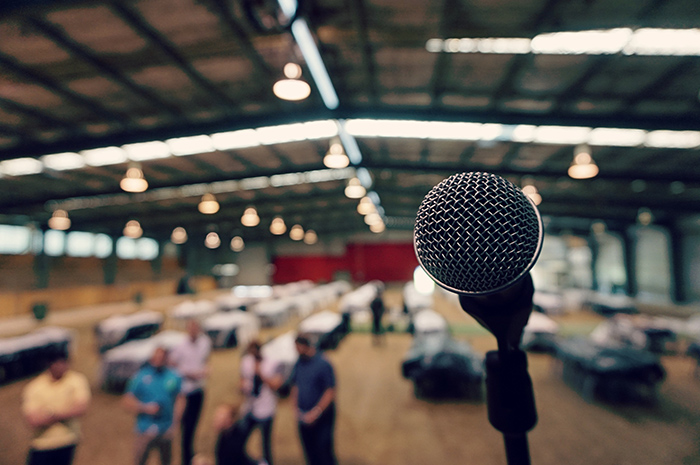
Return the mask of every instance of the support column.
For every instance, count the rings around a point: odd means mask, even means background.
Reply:
[[[590,264],[591,270],[591,290],[597,291],[599,287],[597,277],[597,264],[599,253],[599,247],[596,235],[592,234],[587,237],[587,243],[589,248],[591,252],[591,260]]]
[[[687,291],[687,284],[684,273],[684,250],[683,235],[680,229],[673,223],[668,226],[669,240],[670,273],[671,281],[671,298],[674,303],[683,303],[688,300]]]
[[[117,238],[113,236],[110,236],[112,240],[112,251],[110,255],[103,260],[103,277],[105,285],[111,285],[115,284],[118,267],[118,258],[116,252],[116,242]]]
[[[636,261],[637,257],[636,250],[637,238],[634,228],[628,228],[625,233],[621,235],[623,239],[623,248],[625,269],[627,278],[625,289],[627,294],[632,297],[636,296],[638,291],[638,287],[636,271]]]

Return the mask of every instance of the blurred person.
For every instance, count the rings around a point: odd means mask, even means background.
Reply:
[[[80,439],[80,427],[78,418],[85,414],[90,403],[91,395],[89,384],[85,376],[70,369],[67,354],[56,353],[49,356],[47,370],[26,385],[22,394],[22,410],[24,417],[32,429],[33,437],[27,460],[27,465],[71,465],[76,447]]]
[[[303,334],[296,337],[295,343],[299,358],[294,367],[291,379],[292,388],[291,393],[292,404],[296,411],[299,432],[307,464],[312,465],[337,465],[334,449],[335,398],[335,377],[332,365],[318,352],[308,336]]]
[[[167,352],[164,348],[160,347],[155,349],[148,363],[143,366],[130,380],[122,400],[124,407],[130,412],[136,414],[136,434],[134,448],[134,457],[136,465],[144,465],[147,461],[149,453],[152,448],[158,449],[162,465],[170,465],[172,458],[172,442],[176,425],[180,422],[185,402],[185,398],[181,391],[182,379],[176,372],[166,366]]]
[[[211,349],[211,339],[201,331],[201,326],[197,320],[189,319],[186,326],[188,338],[171,350],[169,356],[169,364],[182,378],[182,392],[185,396],[186,401],[181,423],[181,437],[182,465],[190,465],[194,452],[193,445],[196,429],[204,401],[204,384],[209,372],[207,364]]]
[[[382,291],[378,290],[376,295],[370,304],[370,307],[372,315],[372,323],[373,345],[380,345],[382,340],[382,335],[383,331],[382,324],[382,320],[385,309],[382,297]]]
[[[283,383],[283,376],[278,370],[278,364],[271,360],[263,357],[261,353],[261,343],[255,339],[248,346],[246,353],[241,360],[240,373],[241,392],[245,395],[244,412],[246,413],[245,422],[247,429],[246,440],[255,428],[260,428],[262,437],[263,457],[269,465],[273,465],[271,448],[272,426],[277,404],[277,391]]]
[[[264,461],[258,462],[249,457],[246,452],[245,447],[248,433],[245,418],[238,414],[241,410],[240,406],[229,405],[225,404],[218,407],[214,413],[214,427],[217,432],[217,439],[215,451],[217,465],[265,465]]]

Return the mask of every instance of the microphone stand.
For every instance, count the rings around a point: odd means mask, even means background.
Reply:
[[[537,416],[531,379],[528,372],[526,355],[519,347],[523,329],[530,315],[534,290],[532,280],[529,274],[509,289],[492,294],[479,296],[459,295],[461,307],[495,336],[498,344],[498,350],[486,353],[486,389],[488,418],[493,427],[503,434],[507,465],[530,465],[530,459],[527,433],[537,424]]]

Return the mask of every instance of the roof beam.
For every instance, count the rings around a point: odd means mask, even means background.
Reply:
[[[261,77],[271,81],[275,78],[275,74],[255,49],[244,30],[235,19],[231,10],[229,4],[226,0],[207,0],[205,3],[220,17],[222,21],[227,27],[241,48],[242,53],[250,60],[256,70]]]
[[[429,86],[432,102],[432,106],[439,106],[439,100],[444,90],[444,83],[450,71],[451,60],[451,54],[445,53],[440,53],[437,57],[435,63]],[[449,37],[450,32],[448,27],[451,21],[451,17],[454,13],[457,6],[455,0],[443,0],[440,22],[439,31],[440,36],[445,37]]]
[[[110,66],[91,52],[85,47],[72,39],[62,30],[58,27],[54,25],[34,17],[26,17],[27,22],[50,39],[63,48],[94,67],[102,74],[110,78],[140,97],[148,101],[153,105],[172,116],[180,117],[184,116],[183,112],[178,108],[164,101],[154,93],[137,84],[129,78]]]
[[[128,117],[114,112],[108,109],[96,102],[68,89],[52,78],[46,76],[28,67],[21,64],[13,58],[0,54],[0,67],[1,67],[20,77],[23,81],[27,81],[37,83],[72,103],[84,108],[104,119],[121,123],[126,125],[130,121]]]
[[[194,68],[177,50],[171,42],[152,26],[140,15],[124,4],[115,2],[110,4],[113,10],[128,24],[144,38],[157,46],[172,61],[177,64],[180,68],[190,79],[194,83],[214,97],[219,105],[226,109],[227,113],[231,113],[231,108],[237,106],[237,103]]]
[[[511,96],[513,92],[513,87],[518,76],[521,71],[534,58],[529,54],[523,54],[521,55],[515,55],[511,60],[507,67],[504,77],[498,87],[492,94],[493,96],[491,106],[492,109],[497,109],[503,99]],[[535,33],[540,32],[555,10],[561,0],[547,0],[542,8],[532,22],[532,26],[531,30]]]
[[[364,0],[351,0],[346,2],[352,15],[352,19],[357,33],[357,38],[362,56],[362,66],[364,71],[367,91],[368,89],[370,103],[375,104],[378,98],[377,86],[375,79],[376,69],[372,47],[368,39],[367,22],[367,14]]]
[[[56,126],[76,132],[76,126],[66,121],[60,120],[47,113],[40,111],[33,107],[27,106],[5,98],[0,98],[0,106],[5,108],[12,112],[19,113],[30,117],[50,126]]]
[[[698,177],[695,172],[677,173],[664,173],[625,169],[618,171],[605,170],[600,172],[594,179],[599,179],[615,181],[631,181],[639,179],[651,182],[668,182],[679,181],[697,185]],[[367,162],[367,168],[392,170],[394,172],[412,172],[446,174],[467,171],[471,169],[483,169],[483,165],[468,165],[448,163],[408,163],[397,161],[388,162],[383,161],[379,163],[373,162]],[[566,167],[560,169],[549,167],[541,167],[535,170],[502,166],[490,167],[489,171],[502,176],[526,176],[538,178],[560,178],[566,176]],[[589,180],[577,181],[572,179],[572,182],[590,182]],[[563,148],[559,151],[563,153],[568,148]]]

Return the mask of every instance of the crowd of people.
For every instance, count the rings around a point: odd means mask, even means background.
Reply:
[[[193,442],[204,400],[211,342],[194,319],[187,323],[188,338],[170,351],[160,347],[155,349],[149,360],[129,381],[122,399],[123,408],[135,415],[133,462],[138,465],[145,464],[154,448],[158,453],[162,465],[172,464],[173,441],[179,428],[182,465],[234,464],[257,465],[273,465],[272,440],[272,427],[280,391],[287,388],[296,414],[298,430],[307,465],[333,465],[337,463],[334,450],[335,398],[335,374],[331,364],[316,348],[311,338],[303,334],[297,336],[295,344],[299,357],[288,377],[283,376],[275,362],[264,357],[258,340],[250,343],[240,363],[240,388],[243,400],[240,405],[221,404],[215,411],[214,424],[218,437],[214,452],[195,454]],[[88,409],[91,395],[88,381],[84,375],[70,369],[67,354],[55,354],[49,362],[47,371],[28,383],[23,392],[22,411],[34,434],[27,459],[27,465],[70,465],[80,438],[79,419]],[[262,450],[258,459],[251,458],[246,452],[246,444],[254,429],[260,429],[262,437]]]

